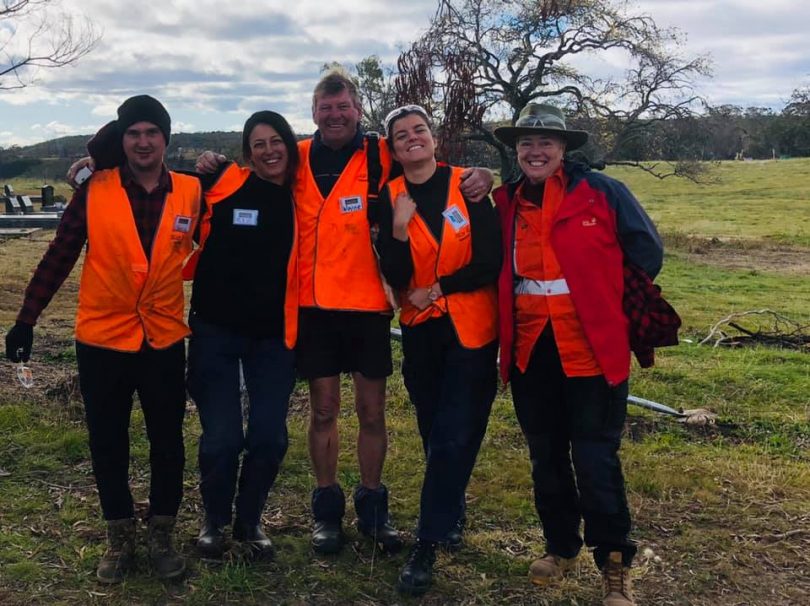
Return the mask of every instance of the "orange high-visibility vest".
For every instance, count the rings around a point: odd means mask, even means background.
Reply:
[[[214,185],[205,192],[206,210],[200,220],[199,245],[194,251],[183,270],[183,276],[185,280],[193,279],[197,264],[211,230],[211,220],[215,205],[235,193],[241,188],[252,172],[250,169],[241,167],[232,162],[222,173]],[[285,332],[284,337],[285,345],[291,349],[295,346],[297,336],[298,314],[298,252],[297,221],[293,212],[293,232],[292,245],[287,265],[286,285],[284,306]],[[294,205],[292,197],[290,197],[290,204]]]
[[[449,276],[470,263],[472,256],[472,242],[469,212],[459,188],[463,169],[452,166],[444,214],[441,242],[437,242],[430,229],[418,213],[414,214],[408,226],[409,243],[414,269],[408,290],[430,287],[442,277]],[[405,292],[400,293],[401,307],[400,320],[404,326],[413,326],[432,318],[448,314],[461,344],[467,348],[479,348],[495,340],[497,332],[497,307],[496,288],[494,284],[469,292],[458,292],[441,297],[422,311],[409,303]],[[392,208],[398,194],[406,190],[405,178],[401,176],[389,182],[387,186]]]
[[[312,139],[299,142],[300,164],[294,188],[294,194],[299,233],[299,305],[334,310],[387,312],[391,310],[383,290],[377,259],[372,246],[368,218],[367,196],[368,176],[366,151],[368,143],[364,141],[364,149],[355,151],[326,199],[322,196],[311,170],[309,158]],[[379,146],[383,181],[387,178],[391,163],[387,146],[380,139]]]
[[[595,376],[602,373],[585,335],[575,309],[566,280],[550,242],[550,235],[553,221],[563,199],[566,184],[563,173],[560,169],[545,181],[542,208],[523,199],[521,190],[517,192],[518,197],[515,229],[514,256],[515,275],[523,279],[515,283],[515,308],[516,322],[515,363],[519,370],[525,371],[535,343],[550,319],[565,376]]]
[[[153,240],[151,256],[148,260],[141,243],[127,194],[121,183],[119,169],[96,171],[89,185],[87,193],[87,224],[88,246],[80,283],[75,337],[80,343],[127,352],[139,352],[145,340],[153,349],[165,349],[188,335],[189,331],[184,321],[184,300],[182,268],[192,249],[192,236],[198,219],[201,191],[197,178],[170,172],[172,191],[167,193],[161,218]]]

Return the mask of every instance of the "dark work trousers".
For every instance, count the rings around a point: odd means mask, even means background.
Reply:
[[[448,533],[464,512],[464,495],[487,425],[497,386],[496,356],[497,341],[477,349],[465,349],[459,342],[449,318],[445,316],[410,327],[402,326],[403,363],[402,370],[405,385],[416,411],[418,425],[426,457],[426,470],[421,493],[420,514],[417,536],[423,540],[440,542],[446,540]]]
[[[150,447],[150,470],[149,515],[176,516],[182,497],[184,461],[182,428],[186,401],[185,380],[185,346],[182,340],[167,348],[158,351],[147,347],[137,353],[127,353],[76,343],[80,387],[84,403],[92,463],[104,518],[114,520],[133,517],[133,501],[129,486],[129,428],[134,392],[138,394]]]
[[[566,558],[574,557],[580,550],[583,542],[579,532],[580,520],[584,520],[585,544],[594,548],[594,560],[601,569],[612,551],[622,551],[624,564],[629,566],[636,551],[636,544],[628,538],[631,522],[618,452],[625,419],[628,390],[627,381],[612,389],[602,376],[568,378],[564,375],[553,333],[549,324],[536,344],[525,373],[512,368],[511,387],[516,414],[528,444],[531,461],[535,505],[543,526],[547,552]]]
[[[294,386],[294,352],[286,348],[281,338],[263,338],[240,335],[229,329],[206,322],[192,313],[190,320],[192,334],[189,347],[188,385],[190,394],[198,409],[202,428],[199,446],[200,489],[207,517],[214,525],[223,526],[231,522],[235,494],[236,517],[243,525],[258,525],[270,489],[274,483],[288,446],[286,419],[290,396]],[[240,391],[240,361],[249,400],[246,432],[244,426]]]

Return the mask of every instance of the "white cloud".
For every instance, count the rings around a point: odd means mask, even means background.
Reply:
[[[309,108],[310,94],[323,63],[334,60],[352,64],[371,54],[378,54],[387,65],[393,64],[400,50],[426,29],[436,6],[435,0],[413,0],[409,3],[365,0],[295,0],[293,4],[255,0],[224,3],[218,0],[143,0],[129,4],[102,0],[62,0],[63,8],[76,15],[89,15],[105,36],[95,51],[75,65],[56,70],[39,70],[37,86],[15,91],[0,91],[0,131],[11,133],[5,141],[30,141],[35,134],[28,125],[57,122],[78,132],[92,124],[87,133],[114,117],[117,106],[128,96],[148,92],[165,103],[175,123],[174,129],[238,130],[250,112],[272,108],[284,114],[299,133],[313,131]],[[650,14],[660,26],[675,26],[685,33],[684,55],[712,54],[716,78],[700,82],[700,91],[714,104],[767,105],[780,109],[794,88],[810,81],[810,46],[805,29],[810,20],[810,3],[788,0],[640,0],[636,7]],[[620,55],[606,54],[598,61],[599,69],[614,70],[623,64]]]
[[[193,123],[177,122],[173,122],[172,125],[172,132],[177,133],[192,133],[197,131],[196,127]]]

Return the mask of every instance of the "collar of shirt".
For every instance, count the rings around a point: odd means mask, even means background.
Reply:
[[[322,152],[326,151],[337,152],[348,150],[355,151],[363,148],[363,133],[362,129],[358,127],[358,128],[353,139],[340,150],[334,150],[326,146],[322,141],[319,129],[316,131],[313,137],[313,152]]]
[[[542,207],[545,182],[533,184],[527,179],[522,182],[517,191],[517,202],[520,207]]]
[[[125,189],[136,188],[144,189],[136,180],[128,164],[125,162],[120,166],[121,183]],[[157,188],[153,191],[172,192],[172,180],[164,163],[161,169],[161,173],[159,178]]]

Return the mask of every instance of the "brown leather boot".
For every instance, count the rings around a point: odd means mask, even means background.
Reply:
[[[630,571],[629,567],[624,567],[621,552],[610,552],[608,561],[602,570],[603,580],[604,597],[602,603],[603,606],[636,606],[632,594]]]
[[[156,576],[162,579],[172,579],[181,576],[185,571],[186,567],[184,558],[175,551],[172,540],[176,520],[174,516],[162,516],[154,515],[148,521],[147,547],[152,567]]]
[[[123,519],[107,521],[107,548],[99,563],[96,574],[99,582],[110,584],[121,582],[134,563],[135,537],[135,521],[133,517]]]
[[[529,579],[533,584],[543,586],[554,582],[562,578],[575,569],[577,558],[566,558],[548,553],[541,558],[531,563],[529,571]]]

